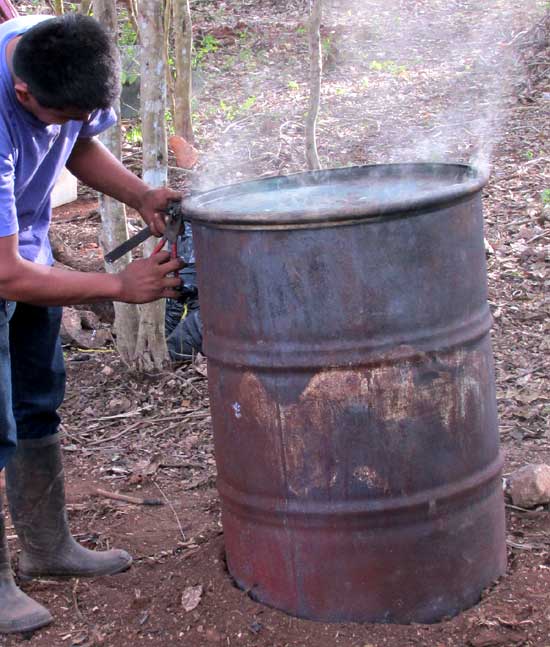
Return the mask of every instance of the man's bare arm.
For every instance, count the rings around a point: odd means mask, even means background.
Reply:
[[[22,258],[18,252],[18,235],[0,237],[0,298],[30,303],[37,305],[65,305],[91,303],[105,300],[122,301],[132,303],[144,303],[165,297],[177,298],[178,293],[175,289],[181,284],[180,278],[166,275],[180,269],[182,264],[180,260],[171,260],[167,252],[162,252],[149,258],[134,261],[118,274],[109,274],[71,271],[32,263]]]
[[[165,208],[167,201],[181,199],[181,194],[168,188],[151,189],[148,185],[130,171],[98,140],[94,138],[78,139],[67,163],[67,168],[83,183],[124,203],[140,212],[145,221],[151,228],[154,235],[160,235],[164,230],[164,220],[160,210]]]

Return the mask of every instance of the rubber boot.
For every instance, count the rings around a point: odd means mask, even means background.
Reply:
[[[7,495],[11,516],[23,549],[19,559],[19,573],[25,577],[56,576],[89,577],[114,574],[127,570],[133,560],[124,550],[93,551],[80,546],[70,534],[65,505],[64,475],[58,434],[38,441],[19,441],[17,450],[6,468]]]
[[[44,607],[30,598],[17,587],[14,581],[10,565],[10,561],[4,521],[2,498],[0,493],[0,634],[26,632],[33,631],[52,622],[52,616]]]

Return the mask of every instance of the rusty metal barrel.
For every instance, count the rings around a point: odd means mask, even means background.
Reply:
[[[185,208],[193,222],[220,498],[228,568],[236,583],[258,601],[300,617],[330,622],[435,622],[477,603],[484,588],[505,572],[504,511],[488,306],[481,197],[484,178],[469,166],[449,164],[402,164],[356,167],[264,179],[216,189],[187,199]]]

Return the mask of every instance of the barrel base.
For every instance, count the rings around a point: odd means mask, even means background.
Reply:
[[[506,572],[506,557],[503,497],[499,482],[493,482],[490,494],[450,514],[427,516],[406,528],[401,524],[397,533],[393,519],[369,528],[369,519],[356,519],[355,527],[342,534],[336,526],[314,527],[280,519],[277,524],[259,524],[257,520],[233,512],[230,506],[224,506],[223,522],[229,571],[237,584],[259,602],[297,617],[324,622],[393,623],[397,624],[434,623],[453,616],[477,603],[483,591]]]

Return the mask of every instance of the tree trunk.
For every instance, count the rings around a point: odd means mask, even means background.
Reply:
[[[309,42],[310,46],[310,93],[309,108],[306,123],[306,158],[309,169],[320,169],[320,163],[317,150],[316,135],[316,128],[320,102],[322,67],[322,52],[320,32],[322,13],[322,0],[310,0]]]
[[[165,67],[167,87],[167,109],[169,109],[172,115],[172,121],[175,111],[175,81],[169,61],[170,61],[170,43],[172,16],[172,12],[173,0],[164,0],[164,55],[166,63]]]
[[[128,14],[128,18],[131,23],[134,30],[137,36],[137,41],[140,41],[139,29],[138,20],[138,0],[119,0],[119,4],[125,6]]]
[[[194,143],[191,102],[192,98],[192,52],[193,42],[191,14],[189,0],[173,0],[173,7],[175,39],[175,60],[176,72],[174,121],[175,133],[185,139],[190,143]]]
[[[100,240],[104,254],[120,244],[128,238],[128,233],[125,206],[121,203],[108,196],[101,194],[99,202],[102,225]],[[116,302],[114,306],[115,313],[114,332],[116,336],[116,346],[121,358],[125,364],[130,365],[134,360],[138,327],[138,311],[135,305]],[[94,15],[110,32],[113,38],[116,38],[117,28],[116,0],[94,0]],[[117,101],[115,107],[119,120],[118,124],[101,135],[100,139],[117,158],[121,159],[120,101]],[[106,272],[117,272],[123,269],[131,260],[131,253],[112,264],[105,263]]]
[[[51,4],[54,11],[56,15],[63,15],[64,13],[64,9],[63,0],[52,0]]]
[[[143,180],[152,187],[161,187],[167,184],[167,143],[165,123],[166,97],[166,62],[164,58],[164,3],[157,0],[139,0],[139,23],[141,39],[141,112],[143,143]],[[140,317],[136,351],[136,366],[141,371],[162,370],[169,361],[164,332],[165,304],[163,299],[153,303],[140,306]],[[154,246],[154,241],[149,241],[145,246],[145,253],[151,253]]]
[[[15,7],[10,0],[0,0],[0,23],[9,20],[18,16],[18,12]]]

